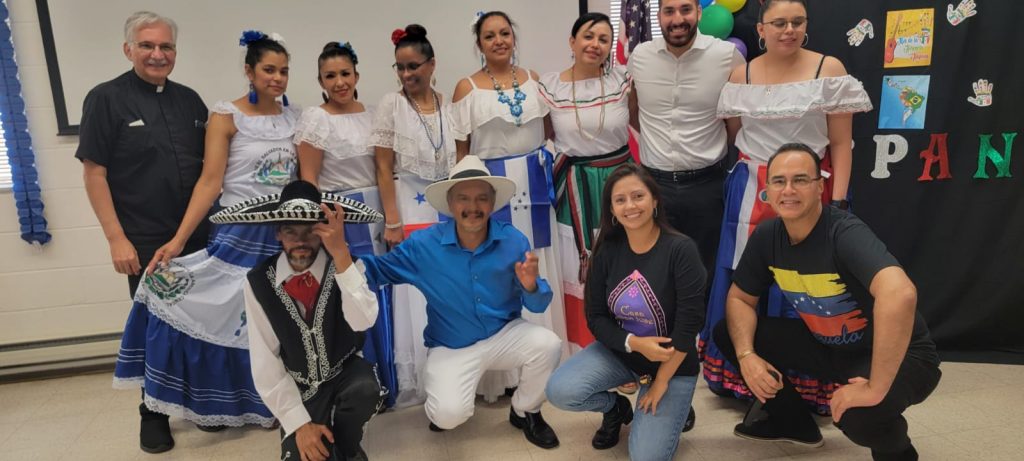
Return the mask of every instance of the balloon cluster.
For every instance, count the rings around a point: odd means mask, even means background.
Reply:
[[[701,33],[734,43],[740,52],[746,59],[747,55],[747,48],[743,41],[736,37],[729,37],[734,27],[734,19],[733,14],[741,10],[746,5],[746,0],[700,0],[702,11],[698,27]]]

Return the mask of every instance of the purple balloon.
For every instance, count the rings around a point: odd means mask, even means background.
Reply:
[[[744,42],[740,39],[736,37],[729,37],[726,41],[733,43],[742,56],[746,59],[747,57],[747,48]]]

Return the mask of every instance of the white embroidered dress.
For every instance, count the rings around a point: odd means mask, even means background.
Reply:
[[[440,215],[426,202],[424,193],[426,186],[437,180],[446,179],[456,160],[455,142],[452,132],[451,106],[446,101],[444,96],[439,93],[440,109],[433,114],[419,114],[401,91],[385,94],[378,105],[368,143],[372,147],[393,149],[395,161],[395,196],[406,234],[437,222]],[[398,384],[395,406],[399,408],[423,403],[426,398],[422,375],[427,353],[423,338],[423,331],[427,323],[426,300],[422,293],[410,284],[393,286],[393,304],[400,307],[394,310],[394,358]]]
[[[201,425],[227,425],[260,424],[269,428],[275,419],[261,401],[252,381],[244,303],[243,288],[248,270],[280,249],[272,226],[218,225],[213,230],[207,249],[173,259],[166,268],[159,268],[141,282],[123,337],[114,375],[115,387],[143,388],[145,404],[155,411],[187,419]],[[245,115],[232,102],[222,101],[213,106],[212,112],[231,116],[237,132],[230,140],[220,205],[227,206],[258,196],[280,192],[296,175],[296,154],[292,139],[300,110],[294,107],[281,107],[281,114],[264,116]]]

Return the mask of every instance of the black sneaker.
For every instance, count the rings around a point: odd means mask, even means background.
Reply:
[[[522,429],[527,440],[537,446],[546,449],[554,448],[559,445],[559,441],[553,430],[544,420],[540,412],[532,413],[525,412],[525,417],[519,417],[511,407],[510,412],[509,420],[512,425],[517,428]]]
[[[603,414],[602,424],[595,433],[592,439],[592,447],[599,450],[609,449],[617,445],[619,441],[621,426],[630,424],[633,419],[633,410],[631,402],[624,396],[616,394],[616,402],[613,409]]]
[[[822,435],[818,427],[812,420],[799,429],[786,429],[777,424],[773,424],[770,419],[756,421],[751,424],[741,423],[735,426],[734,435],[745,439],[761,441],[782,441],[809,447],[820,447],[824,444]]]
[[[433,423],[434,422],[431,422],[428,427],[430,431],[435,432],[444,432],[446,429],[441,428]]]
[[[150,411],[144,404],[140,404],[141,423],[140,426],[140,448],[145,452],[154,454],[161,453],[171,450],[174,446],[174,441],[171,435],[168,416]]]

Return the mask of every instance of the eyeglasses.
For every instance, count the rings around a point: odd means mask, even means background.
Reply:
[[[798,175],[790,179],[783,177],[772,177],[767,182],[768,189],[769,188],[776,191],[785,189],[787,183],[792,184],[794,189],[804,190],[811,186],[815,182],[822,179],[822,177],[812,177],[805,175]]]
[[[762,22],[762,24],[769,25],[777,29],[782,30],[786,29],[787,25],[791,25],[795,29],[799,29],[806,25],[809,19],[805,17],[797,17],[790,20],[785,19],[781,18],[766,22]]]
[[[407,70],[411,72],[415,72],[417,70],[422,66],[428,63],[432,59],[427,59],[419,63],[411,62],[413,63],[400,63],[396,62],[391,66],[398,72],[403,72]]]
[[[159,48],[162,53],[166,54],[175,53],[176,49],[175,44],[165,43],[157,45],[151,42],[135,42],[136,47],[140,50],[146,53],[152,53],[155,49]]]

